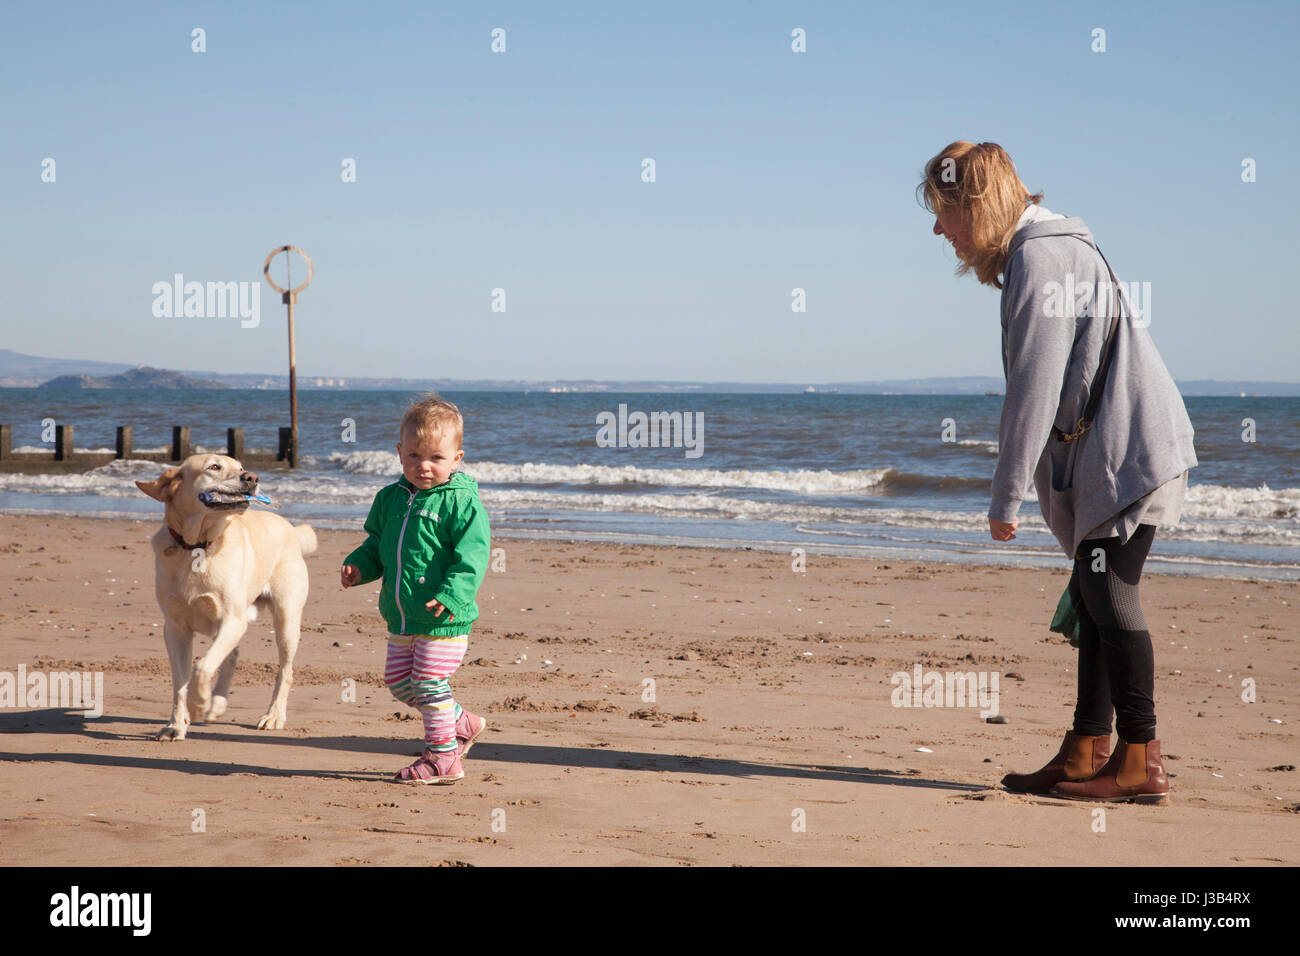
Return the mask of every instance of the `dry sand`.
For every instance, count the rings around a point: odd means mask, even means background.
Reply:
[[[99,865],[354,864],[630,864],[1267,865],[1300,863],[1297,676],[1300,604],[1294,584],[1159,576],[1144,579],[1144,604],[1155,640],[1159,729],[1173,790],[1165,807],[1073,803],[997,790],[1003,772],[1034,770],[1053,754],[1073,710],[1075,651],[1046,629],[1067,572],[809,557],[803,574],[780,553],[503,540],[507,568],[487,575],[466,664],[451,682],[457,698],[492,724],[453,787],[410,787],[387,782],[419,750],[419,721],[381,685],[385,630],[374,605],[378,584],[342,592],[336,570],[359,534],[321,532],[286,731],[257,731],[255,725],[269,699],[275,651],[265,616],[244,639],[229,711],[215,723],[194,725],[183,743],[154,741],[169,712],[171,695],[148,541],[159,522],[0,516],[6,599],[0,606],[0,671],[102,670],[106,703],[98,720],[55,707],[0,710],[0,860],[7,864]],[[890,677],[923,668],[998,673],[1003,724],[987,724],[975,708],[895,708]],[[1257,702],[1243,702],[1243,679],[1255,681]],[[356,701],[343,700],[343,680],[356,680]],[[652,678],[655,701],[642,700]]]

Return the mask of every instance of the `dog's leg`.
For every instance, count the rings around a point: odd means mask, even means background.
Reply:
[[[302,611],[307,596],[308,578],[305,565],[299,559],[297,568],[285,575],[286,579],[273,599],[272,606],[279,665],[269,708],[258,724],[259,729],[281,729],[285,726],[288,696],[293,680],[293,661],[299,641]]]
[[[185,738],[189,720],[187,708],[187,687],[190,677],[193,637],[189,631],[173,624],[169,618],[164,620],[164,638],[172,674],[173,692],[173,707],[169,724],[157,733],[156,739],[160,741],[181,740]]]
[[[232,614],[221,619],[219,627],[211,645],[205,655],[195,664],[189,690],[189,711],[191,722],[197,722],[214,719],[213,683],[218,670],[233,651],[246,630],[247,623],[242,616],[238,617]]]
[[[239,653],[237,647],[229,654],[218,670],[213,696],[209,719],[216,720],[227,710],[229,692]]]

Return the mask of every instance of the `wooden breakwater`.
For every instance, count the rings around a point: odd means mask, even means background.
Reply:
[[[75,428],[73,424],[55,424],[50,451],[14,453],[13,448],[12,425],[0,423],[0,472],[76,471],[104,464],[111,460],[138,459],[178,463],[196,452],[189,425],[172,426],[171,448],[166,451],[135,451],[133,426],[121,425],[116,427],[114,453],[77,451],[75,444]],[[246,463],[255,463],[262,467],[272,463],[282,463],[286,469],[294,459],[292,427],[279,427],[278,448],[274,450],[246,448],[243,427],[227,428],[224,454]]]

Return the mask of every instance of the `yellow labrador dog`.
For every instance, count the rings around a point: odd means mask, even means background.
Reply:
[[[152,539],[156,560],[156,595],[165,619],[164,634],[173,680],[173,705],[170,723],[157,734],[158,741],[184,740],[190,721],[216,720],[225,710],[241,639],[259,607],[272,609],[279,665],[269,709],[257,724],[259,729],[283,729],[302,612],[308,593],[308,572],[303,557],[316,551],[316,536],[310,525],[293,526],[281,516],[262,511],[249,511],[249,495],[255,495],[259,478],[231,457],[208,454],[191,456],[178,467],[167,468],[155,482],[136,482],[141,491],[165,504],[165,524]],[[192,661],[194,635],[211,637],[211,645],[199,661]]]

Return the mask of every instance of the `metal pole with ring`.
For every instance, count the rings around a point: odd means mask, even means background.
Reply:
[[[273,250],[267,257],[264,264],[264,278],[270,286],[282,295],[282,301],[287,305],[288,321],[289,377],[291,416],[291,436],[287,456],[290,468],[296,468],[298,459],[298,424],[296,390],[296,367],[294,325],[294,308],[298,295],[312,280],[314,272],[312,261],[305,251],[296,246],[284,245]],[[286,254],[286,271],[287,281],[291,288],[287,289],[278,286],[270,277],[269,268],[274,257],[282,252]],[[292,287],[291,276],[291,252],[296,252],[302,256],[307,263],[308,271],[307,279],[300,286]]]

